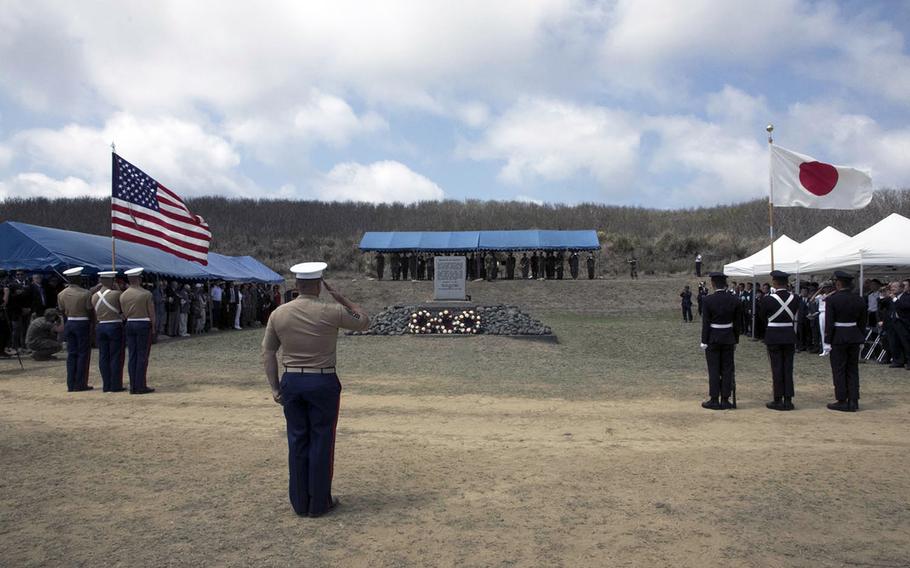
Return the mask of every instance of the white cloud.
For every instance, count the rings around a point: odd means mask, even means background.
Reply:
[[[521,101],[492,122],[480,141],[462,150],[470,157],[480,160],[494,159],[506,161],[499,174],[500,179],[512,185],[538,179],[561,180],[585,171],[602,181],[629,176],[636,166],[640,132],[625,113],[603,107],[580,106],[567,102],[548,99],[527,99]]]
[[[152,118],[140,118],[124,112],[113,115],[100,129],[72,124],[59,129],[30,129],[18,133],[11,138],[14,155],[21,158],[28,168],[38,168],[65,176],[73,176],[86,180],[87,186],[96,187],[110,183],[111,172],[110,143],[115,140],[119,154],[168,187],[182,195],[218,194],[223,195],[246,195],[253,185],[236,170],[241,160],[231,144],[219,136],[206,132],[199,123],[170,117]]]
[[[342,147],[358,136],[388,130],[388,122],[376,112],[369,111],[358,116],[346,101],[336,96],[313,89],[304,102],[252,114],[239,112],[227,122],[225,129],[232,140],[263,152],[272,150],[274,146],[290,142],[301,143],[306,146],[322,142],[335,147]]]
[[[102,197],[110,194],[110,185],[92,185],[80,178],[69,176],[63,179],[54,179],[42,173],[30,172],[18,174],[8,179],[0,181],[0,200],[14,197],[21,198],[27,197],[66,198],[85,196]]]
[[[376,203],[389,202],[413,203],[420,201],[440,200],[444,198],[444,192],[438,185],[426,177],[409,169],[406,165],[395,161],[380,161],[367,165],[351,162],[338,164],[314,184],[313,191],[318,199],[328,201],[360,201]]]
[[[529,203],[537,205],[543,205],[544,201],[540,199],[525,195],[516,195],[513,199],[519,202]]]

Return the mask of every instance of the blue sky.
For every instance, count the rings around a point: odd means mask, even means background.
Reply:
[[[82,3],[0,0],[0,197],[109,195],[111,140],[122,155],[179,194],[387,202],[470,198],[575,203],[584,201],[666,208],[732,203],[763,196],[767,190],[766,122],[775,123],[775,142],[825,161],[869,169],[877,187],[910,187],[910,2],[809,2],[793,0],[737,1],[623,1],[521,0],[438,2],[222,2]]]

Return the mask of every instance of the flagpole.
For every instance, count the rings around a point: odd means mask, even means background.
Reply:
[[[771,271],[775,270],[774,247],[774,233],[773,210],[773,178],[771,166],[771,147],[773,143],[773,138],[772,134],[774,129],[773,124],[769,123],[766,127],[766,131],[768,132],[769,162],[769,198],[768,202],[769,210],[769,229],[770,247]]]
[[[111,270],[116,272],[116,241],[113,232],[113,227],[112,225],[111,245],[112,263]],[[113,167],[113,159],[115,159],[116,151],[116,147],[114,142],[112,141],[111,145],[112,153],[112,184],[114,183],[113,180],[114,176]],[[113,189],[111,195],[111,213],[113,210]]]

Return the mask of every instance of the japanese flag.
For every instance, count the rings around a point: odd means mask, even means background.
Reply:
[[[851,167],[837,166],[818,161],[811,157],[771,144],[771,193],[773,205],[784,207],[802,207],[824,209],[862,209],[871,202],[873,191],[871,178],[868,173]]]

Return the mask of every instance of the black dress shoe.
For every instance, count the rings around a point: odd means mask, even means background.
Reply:
[[[126,390],[125,388],[121,387],[122,388],[116,388],[110,389],[106,392],[122,392]]]
[[[836,401],[838,402],[828,403],[827,408],[831,410],[846,412],[850,410],[847,401]]]
[[[852,412],[857,412],[859,409],[858,400],[854,399],[852,399],[847,402],[848,407],[847,411]]]
[[[779,411],[784,410],[782,403],[780,399],[776,399],[766,403],[766,408]]]
[[[325,515],[335,510],[340,504],[339,498],[333,497],[331,502],[329,506],[325,511],[317,513],[309,513],[309,518],[317,518]]]
[[[784,397],[783,401],[781,404],[781,410],[786,411],[791,411],[795,409],[795,407],[792,402],[792,399],[788,397]]]
[[[74,389],[74,390],[79,392],[92,390],[95,388],[92,386],[87,386],[89,385],[81,387]]]
[[[721,400],[720,405],[720,409],[723,410],[728,410],[735,409],[735,407],[731,402],[729,399],[725,398]]]
[[[701,406],[706,409],[715,410],[720,410],[721,407],[718,401],[714,399],[710,399],[701,403]]]
[[[131,392],[131,394],[135,394],[139,395],[142,394],[146,394],[154,392],[155,390],[154,388],[144,387],[146,388],[139,389]]]
[[[891,363],[889,366],[889,368],[901,368],[905,366],[903,364],[895,363]]]

